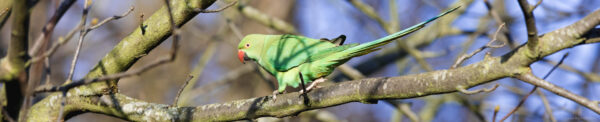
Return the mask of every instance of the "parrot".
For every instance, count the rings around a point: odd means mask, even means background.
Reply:
[[[422,28],[427,24],[439,18],[460,8],[460,5],[442,13],[434,17],[405,29],[387,36],[366,43],[360,44],[355,43],[351,44],[343,44],[346,36],[342,35],[335,39],[330,40],[326,39],[315,39],[303,36],[287,34],[279,35],[251,34],[244,37],[240,42],[238,46],[238,58],[244,65],[246,61],[254,61],[263,69],[276,78],[279,87],[272,93],[275,100],[277,95],[284,92],[286,87],[289,86],[296,88],[301,84],[304,89],[300,91],[301,93],[305,93],[316,87],[317,84],[326,81],[325,77],[332,73],[335,68],[355,57],[365,55],[380,49],[379,47],[387,44],[394,40],[416,31]],[[313,82],[309,86],[305,88],[304,84]]]

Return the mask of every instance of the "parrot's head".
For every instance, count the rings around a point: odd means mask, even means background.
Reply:
[[[255,60],[259,59],[260,54],[264,45],[266,35],[255,34],[252,34],[245,36],[241,41],[238,46],[238,56],[239,60],[243,63],[248,60]]]

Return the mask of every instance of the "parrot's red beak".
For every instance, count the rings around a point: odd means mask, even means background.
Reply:
[[[244,65],[245,63],[245,59],[246,55],[245,57],[245,52],[240,50],[238,50],[238,57],[241,63],[242,62]]]

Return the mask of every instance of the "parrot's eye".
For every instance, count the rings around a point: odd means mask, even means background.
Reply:
[[[250,44],[246,44],[245,46],[246,48],[250,47]]]

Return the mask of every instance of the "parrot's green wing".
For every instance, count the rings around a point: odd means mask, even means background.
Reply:
[[[327,52],[331,52],[327,49],[338,47],[338,46],[332,43],[327,41],[323,41],[316,39],[309,38],[301,36],[291,35],[281,35],[277,36],[271,36],[266,40],[272,40],[268,46],[264,54],[266,61],[270,63],[277,72],[281,72],[286,71],[303,63],[309,61],[311,56],[320,54],[324,51]]]
[[[355,43],[352,44],[342,45],[325,49],[321,50],[319,50],[316,54],[309,56],[308,62],[312,62],[317,60],[322,59],[330,55],[347,49],[359,45]]]

